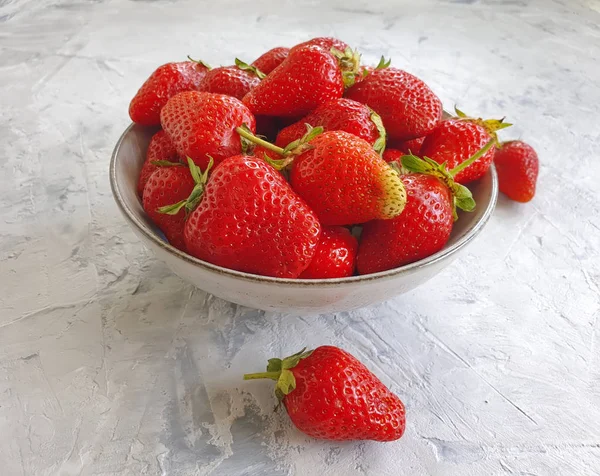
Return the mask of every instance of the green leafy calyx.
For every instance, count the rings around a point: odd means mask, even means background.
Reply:
[[[386,60],[384,56],[382,55],[379,62],[375,68],[377,70],[384,69],[388,68],[391,64],[391,58],[387,60]]]
[[[374,150],[382,157],[384,150],[385,152],[386,144],[387,134],[381,118],[375,111],[371,110],[370,119],[375,125],[378,132],[379,136],[373,145]]]
[[[269,359],[267,367],[265,372],[249,374],[244,374],[244,380],[260,379],[267,378],[276,381],[275,394],[280,402],[287,395],[293,391],[296,387],[296,381],[292,369],[297,366],[300,360],[307,358],[312,354],[313,350],[307,351],[305,347],[299,352],[283,359],[275,358]]]
[[[356,79],[361,73],[360,63],[361,55],[355,50],[348,48],[343,52],[335,48],[331,48],[330,52],[338,61],[342,74],[344,85],[347,89],[348,88],[355,84]]]
[[[202,60],[198,60],[191,58],[192,57],[188,55],[187,58],[191,61],[200,65],[203,66],[209,70],[213,68]]]
[[[312,127],[310,124],[306,123],[305,124],[307,131],[301,138],[291,142],[284,149],[284,155],[291,154],[298,155],[307,150],[313,147],[310,143],[313,139],[325,131],[322,126]]]
[[[494,140],[496,144],[500,144],[497,135],[497,131],[513,126],[511,123],[504,122],[506,118],[496,119],[490,119],[474,118],[469,116],[457,107],[455,106],[456,117],[460,120],[476,123],[484,128]]]
[[[265,79],[266,75],[253,65],[250,65],[237,58],[235,58],[235,65],[240,69],[244,71],[247,71],[255,75],[260,79]]]
[[[430,158],[425,156],[421,158],[411,154],[403,156],[401,160],[403,168],[410,172],[428,174],[434,176],[444,183],[449,189],[453,196],[453,214],[455,221],[458,217],[456,210],[457,208],[469,212],[474,210],[476,205],[471,193],[469,189],[463,185],[456,183],[453,178],[459,173],[487,153],[487,151],[496,143],[492,139],[481,149],[471,157],[452,169],[448,171],[446,163],[440,164]]]
[[[157,210],[160,213],[171,215],[175,215],[185,208],[186,214],[191,213],[199,204],[202,198],[206,184],[208,181],[208,174],[214,163],[213,157],[209,156],[209,164],[203,173],[190,157],[187,157],[188,166],[193,179],[195,183],[194,187],[188,198],[177,203],[161,207]]]

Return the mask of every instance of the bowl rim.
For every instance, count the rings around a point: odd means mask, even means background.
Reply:
[[[480,219],[466,231],[462,237],[453,244],[426,258],[409,264],[388,270],[370,274],[339,278],[313,279],[281,278],[258,275],[224,268],[196,258],[183,252],[164,241],[136,217],[135,213],[130,208],[125,201],[118,187],[116,177],[116,164],[120,149],[125,138],[137,124],[131,123],[120,136],[113,150],[110,163],[109,179],[113,196],[123,216],[147,238],[169,254],[208,271],[226,275],[248,281],[273,284],[281,284],[294,285],[308,288],[316,286],[334,287],[352,283],[357,283],[389,278],[404,274],[408,274],[418,269],[429,267],[440,261],[455,255],[477,236],[488,222],[496,205],[498,197],[498,180],[494,164],[489,168],[492,183],[491,198]]]

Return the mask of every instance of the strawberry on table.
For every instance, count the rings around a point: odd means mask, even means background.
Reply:
[[[160,125],[160,112],[169,99],[178,93],[185,91],[196,90],[210,67],[200,61],[185,61],[165,64],[156,69],[141,87],[132,100],[129,107],[129,114],[133,122],[147,126]]]
[[[319,243],[314,256],[310,263],[309,267],[299,276],[302,279],[314,279],[337,278],[352,276],[354,273],[358,244],[357,240],[346,227],[334,226],[332,227],[323,227]]]
[[[421,147],[420,154],[429,157],[439,163],[446,163],[449,168],[454,168],[474,154],[492,139],[497,143],[496,131],[503,129],[512,125],[499,120],[486,120],[470,118],[457,109],[458,117],[442,121],[436,129],[426,137]],[[471,165],[455,176],[455,180],[459,183],[465,184],[480,178],[487,172],[494,158],[495,146],[488,150],[485,156]]]
[[[158,167],[154,162],[179,162],[179,157],[176,150],[171,141],[164,131],[162,130],[153,135],[148,147],[146,158],[139,175],[137,189],[139,197],[143,197],[144,188],[149,178]]]
[[[348,352],[333,346],[321,346],[311,351],[302,351],[284,359],[269,359],[266,373],[244,374],[244,380],[268,378],[276,381],[275,393],[279,401],[283,403],[292,422],[300,431],[311,437],[329,440],[361,440],[392,441],[401,438],[405,430],[405,408],[401,400],[394,394],[364,365]]]
[[[315,214],[291,188],[282,176],[263,160],[251,156],[238,155],[225,160],[215,168],[204,190],[204,194],[198,206],[191,214],[186,222],[184,235],[187,252],[196,257],[222,267],[255,274],[285,278],[297,278],[309,265],[319,242],[321,227]]]
[[[350,50],[334,53],[314,44],[293,48],[286,59],[262,81],[244,97],[243,101],[254,114],[285,117],[300,117],[306,115],[320,105],[343,96],[345,86],[352,84],[359,68],[359,56]]]
[[[180,93],[169,100],[161,112],[161,121],[163,128],[173,143],[180,157],[190,157],[199,166],[204,169],[208,166],[209,156],[213,158],[216,164],[228,157],[241,153],[242,149],[241,139],[235,128],[245,124],[250,130],[255,131],[255,118],[245,105],[236,98],[229,96],[204,92],[191,91]]]
[[[386,143],[386,133],[379,116],[367,106],[352,100],[343,98],[339,98],[319,106],[312,112],[297,122],[281,130],[277,136],[275,144],[280,147],[284,147],[295,140],[300,139],[306,132],[306,123],[314,127],[321,126],[325,131],[332,130],[345,131],[363,139],[372,144],[378,153],[382,153]]]
[[[251,64],[257,68],[257,69],[268,75],[270,73],[286,59],[289,53],[290,49],[286,47],[277,47],[268,51],[262,55]]]
[[[265,74],[256,67],[247,64],[236,58],[235,65],[215,68],[207,72],[197,89],[199,91],[229,95],[234,97],[240,100],[264,78]]]
[[[179,163],[168,165],[158,166],[149,178],[145,186],[143,194],[143,207],[149,217],[165,235],[170,244],[179,249],[185,251],[184,235],[184,227],[188,212],[195,207],[206,183],[209,166],[204,175],[190,159],[187,166]]]
[[[448,241],[456,218],[456,207],[471,212],[475,207],[475,203],[468,189],[453,180],[462,170],[485,155],[494,146],[491,139],[482,149],[458,167],[449,171],[445,167],[426,157],[406,156],[402,157],[402,167],[413,173],[401,175],[407,194],[406,205],[402,214],[392,220],[375,220],[364,224],[361,237],[357,259],[357,269],[359,274],[369,274],[396,268],[425,258],[441,250]]]
[[[500,191],[506,195],[512,200],[524,203],[530,201],[535,196],[537,178],[539,170],[539,159],[534,149],[530,145],[518,140],[504,143],[496,150],[494,160],[498,176]]]
[[[346,91],[346,97],[367,105],[380,115],[387,132],[389,140],[404,141],[424,136],[430,133],[440,123],[442,116],[442,105],[439,99],[424,82],[409,73],[393,67],[388,67],[381,69],[375,69],[362,80]]]

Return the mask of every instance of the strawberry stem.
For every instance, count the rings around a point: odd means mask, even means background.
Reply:
[[[296,388],[296,384],[295,377],[291,370],[303,359],[309,357],[313,351],[306,351],[306,347],[297,353],[283,359],[275,358],[269,359],[267,367],[265,372],[246,374],[243,377],[244,380],[263,379],[267,378],[276,381],[275,390],[275,394],[280,403],[286,395],[287,395]]]
[[[492,139],[482,148],[476,153],[468,159],[461,163],[457,166],[449,171],[452,177],[456,176],[460,172],[469,166],[484,155],[489,151],[491,147],[493,147],[496,141]]]
[[[276,153],[283,156],[285,153],[284,149],[277,146],[271,143],[256,136],[250,132],[246,130],[241,127],[237,127],[236,130],[240,136],[252,142]]]
[[[277,381],[280,375],[281,375],[281,371],[275,371],[271,372],[264,372],[248,374],[244,374],[243,378],[244,380],[261,379],[268,378]]]

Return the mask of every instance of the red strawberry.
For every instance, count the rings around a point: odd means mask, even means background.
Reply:
[[[281,130],[277,136],[276,145],[283,148],[295,140],[300,139],[306,132],[306,124],[313,126],[322,126],[325,131],[332,130],[339,130],[347,132],[359,137],[374,145],[375,150],[380,154],[385,147],[385,130],[378,115],[366,106],[355,101],[339,98],[324,104],[320,106],[301,120]]]
[[[144,188],[149,178],[158,167],[154,162],[161,162],[165,161],[170,162],[178,162],[179,158],[175,149],[171,141],[163,130],[162,130],[154,134],[149,144],[145,161],[140,172],[137,188],[139,196],[142,197],[143,195]]]
[[[314,279],[337,278],[352,276],[354,272],[358,245],[356,238],[351,234],[349,230],[343,227],[323,227],[319,243],[314,256],[310,263],[309,267],[299,276],[302,279]]]
[[[361,440],[392,441],[401,438],[405,429],[405,409],[401,400],[394,394],[365,366],[349,353],[335,346],[321,346],[312,351],[302,351],[284,359],[269,359],[267,372],[243,375],[245,380],[265,378],[269,378],[276,381],[275,395],[282,401],[293,424],[302,432],[314,438],[333,440]]]
[[[527,144],[521,141],[512,141],[503,143],[496,151],[494,160],[498,176],[500,190],[511,199],[520,202],[528,202],[534,197],[536,188],[536,183],[539,170],[539,159],[534,149]]]
[[[202,62],[186,61],[187,62],[168,63],[155,70],[138,91],[130,103],[129,112],[132,121],[141,125],[152,126],[160,124],[160,114],[161,110],[170,98],[183,91],[196,90],[207,72],[210,68]]]
[[[206,186],[200,205],[190,215],[185,227],[185,241],[188,253],[198,258],[223,267],[255,274],[285,278],[297,278],[308,266],[316,250],[321,230],[319,222],[315,215],[290,187],[283,177],[264,161],[253,157],[238,155],[224,160],[213,172]]]
[[[386,148],[382,156],[382,157],[387,163],[396,162],[400,163],[400,159],[406,154],[402,151],[397,149],[387,148]]]
[[[261,115],[291,117],[304,116],[320,105],[342,96],[344,90],[345,82],[350,85],[358,69],[358,56],[349,52],[338,57],[332,53],[314,45],[309,45],[292,49],[283,63],[272,72],[244,97],[244,102],[254,114]]]
[[[425,137],[414,139],[406,141],[392,141],[389,143],[389,147],[397,149],[401,151],[405,154],[421,155],[421,148],[424,141]]]
[[[193,191],[195,184],[189,169],[180,163],[172,166],[158,167],[150,177],[144,189],[143,198],[143,207],[149,217],[165,235],[171,245],[181,250],[185,250],[183,235],[184,226],[186,218],[186,211],[180,207],[175,214],[162,213],[158,210],[187,199]]]
[[[312,39],[294,46],[291,51],[301,48],[308,45],[315,45],[329,52],[333,47],[334,48],[342,52],[349,48],[349,45],[342,41],[338,39],[331,37],[317,37]]]
[[[391,220],[377,220],[366,223],[363,227],[357,261],[358,274],[368,274],[395,268],[422,259],[441,250],[448,240],[453,226],[452,195],[447,186],[434,176],[423,174],[410,174],[401,176],[407,191],[407,201],[403,214]]]
[[[404,71],[391,67],[374,70],[365,78],[345,92],[347,97],[367,105],[380,115],[390,140],[404,141],[427,135],[438,125],[442,117],[442,105],[439,99],[423,81]]]
[[[252,89],[266,76],[257,68],[249,65],[236,58],[234,66],[228,66],[216,68],[208,71],[198,87],[199,91],[229,95],[241,100]]]
[[[181,93],[170,99],[161,112],[161,121],[163,128],[172,141],[180,157],[190,157],[200,168],[206,168],[210,155],[217,164],[226,158],[238,154],[242,151],[240,136],[235,129],[245,123],[253,132],[255,128],[255,120],[253,115],[238,99],[225,95],[193,91]]]
[[[268,75],[270,73],[286,59],[289,53],[290,49],[286,47],[277,47],[268,51],[262,55],[251,64],[257,68],[257,69]]]
[[[369,143],[351,134],[341,131],[328,131],[309,141],[312,148],[302,153],[295,158],[291,169],[290,180],[292,187],[315,211],[324,225],[347,225],[361,223],[377,218],[382,219],[393,218],[402,212],[406,197],[401,180],[395,171],[377,154]]]
[[[495,131],[510,126],[502,120],[485,120],[467,118],[462,112],[457,110],[459,117],[442,121],[434,131],[426,137],[421,147],[420,154],[429,157],[439,163],[446,163],[449,169],[455,168],[479,150],[492,139],[497,140]],[[459,183],[465,184],[480,178],[486,173],[494,157],[495,147],[492,147],[482,158],[455,176],[455,180]]]
[[[402,167],[414,173],[401,176],[408,195],[406,205],[401,215],[390,220],[375,220],[364,224],[357,258],[357,269],[360,274],[369,274],[391,269],[423,259],[441,250],[449,239],[456,216],[455,206],[467,211],[472,211],[476,206],[469,190],[465,187],[454,182],[453,175],[458,174],[461,169],[448,171],[444,165],[440,165],[428,157],[418,158],[414,156],[403,156]],[[492,140],[464,163],[464,168],[479,159],[494,145]]]

